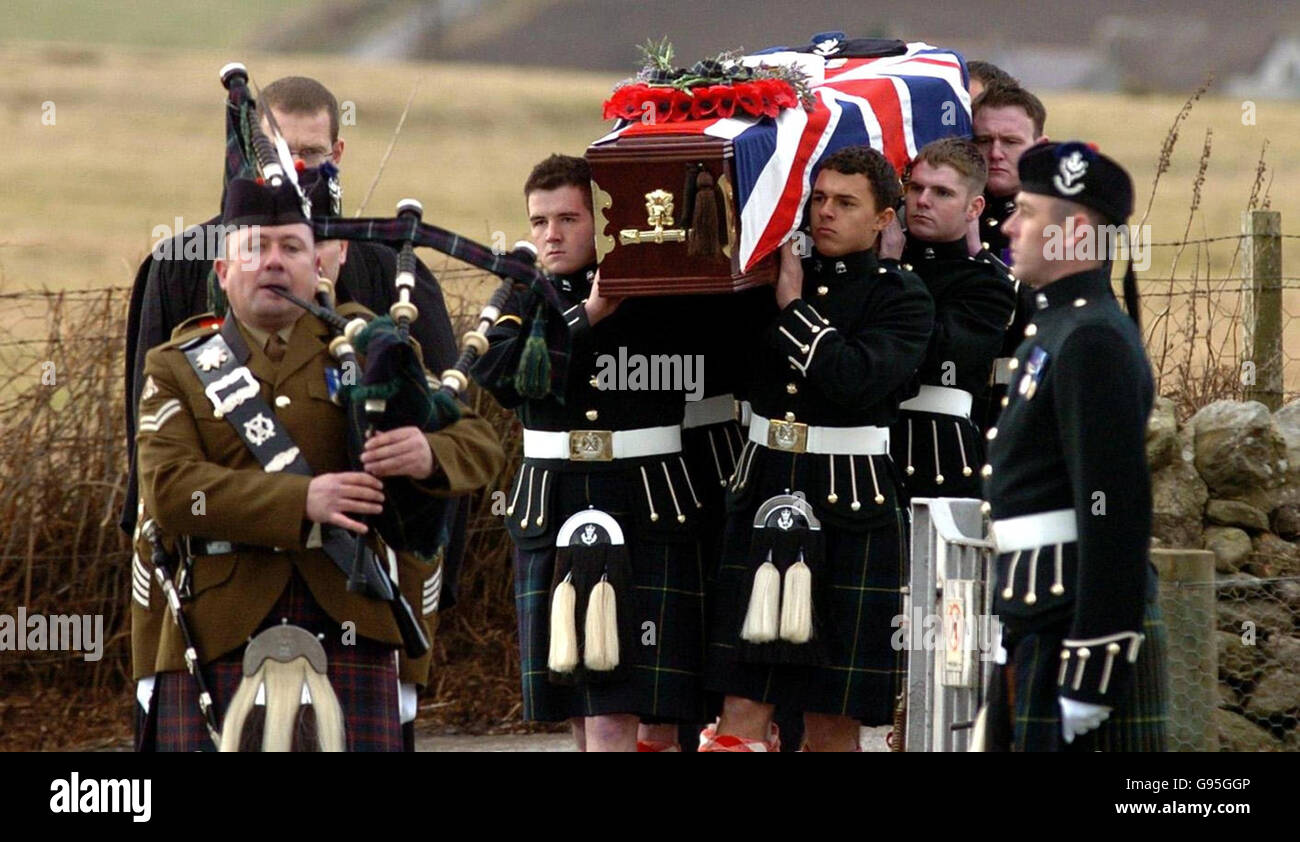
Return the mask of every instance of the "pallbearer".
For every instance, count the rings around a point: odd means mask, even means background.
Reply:
[[[711,627],[708,686],[726,696],[721,720],[701,735],[701,750],[772,751],[780,744],[771,717],[776,706],[805,714],[807,745],[814,750],[854,750],[861,724],[889,724],[905,656],[891,648],[892,619],[901,612],[901,589],[905,581],[905,496],[889,456],[889,429],[922,361],[933,325],[933,305],[922,281],[893,260],[879,259],[872,250],[881,231],[893,221],[902,190],[895,171],[882,155],[866,147],[847,147],[824,159],[811,196],[812,253],[801,261],[792,241],[783,247],[779,278],[768,317],[751,339],[749,398],[753,407],[748,439],[731,484],[715,620]]]
[[[682,452],[683,388],[637,379],[618,362],[682,348],[673,328],[684,316],[673,299],[660,298],[617,299],[602,295],[597,274],[589,166],[584,159],[555,154],[534,168],[524,188],[533,242],[565,306],[559,312],[525,289],[509,299],[488,336],[490,347],[473,369],[474,376],[505,407],[516,410],[524,427],[522,465],[509,491],[505,525],[516,547],[515,588],[520,638],[524,718],[531,721],[570,721],[580,750],[637,750],[638,736],[647,748],[670,748],[677,743],[677,722],[702,719],[703,581],[696,535],[704,505],[699,482],[689,472]]]
[[[1019,160],[1020,189],[1015,211],[1006,224],[1017,272],[1036,289],[1037,309],[1012,362],[1010,401],[990,433],[989,462],[984,471],[997,556],[994,611],[1004,624],[1005,665],[996,670],[989,695],[988,738],[991,747],[1024,751],[1161,751],[1165,744],[1164,633],[1156,605],[1156,575],[1148,559],[1152,499],[1143,439],[1153,398],[1152,377],[1138,324],[1138,298],[1131,263],[1124,282],[1126,316],[1110,288],[1112,234],[1133,212],[1133,183],[1123,167],[1086,144],[1073,142],[1035,146]]]
[[[914,159],[904,191],[908,231],[902,259],[905,268],[916,272],[924,281],[935,303],[935,328],[919,373],[919,393],[902,404],[900,418],[891,428],[891,455],[903,472],[903,482],[912,497],[981,497],[979,470],[983,463],[983,436],[971,417],[986,402],[991,367],[1003,344],[1003,336],[1016,301],[1004,267],[985,250],[970,256],[965,233],[982,209],[986,167],[978,149],[968,139],[950,138],[929,143]],[[884,254],[890,253],[892,243],[885,243]]]
[[[1038,98],[1011,79],[991,81],[972,102],[973,138],[988,166],[988,177],[984,195],[985,204],[980,218],[978,246],[991,255],[993,260],[1014,266],[1003,224],[1012,212],[1019,187],[1018,162],[1023,153],[1035,144],[1045,143],[1046,110]],[[1009,278],[1015,292],[1017,304],[1009,323],[1002,351],[995,363],[989,402],[981,407],[981,427],[987,427],[995,420],[1002,406],[1012,376],[1007,365],[1034,311],[1031,288],[1012,274]]]

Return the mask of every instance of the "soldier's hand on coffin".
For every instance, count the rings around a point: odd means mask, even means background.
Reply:
[[[1065,697],[1060,697],[1062,736],[1067,744],[1072,743],[1075,738],[1099,727],[1110,716],[1111,707],[1073,700]]]
[[[427,479],[432,473],[435,465],[431,448],[425,433],[415,426],[406,426],[373,435],[365,443],[361,457],[363,466],[368,474],[377,477],[406,476],[419,480]]]
[[[885,227],[880,232],[879,257],[897,260],[901,258],[906,241],[906,237],[897,216]]]
[[[802,256],[799,251],[798,243],[807,242],[806,235],[797,233],[784,243],[780,250],[780,265],[775,290],[776,300],[779,307],[783,309],[795,300],[801,298],[803,282]]]
[[[614,312],[622,301],[622,297],[614,297],[602,295],[599,284],[600,280],[598,269],[594,276],[591,290],[585,304],[588,321],[592,326]]]
[[[340,472],[323,474],[312,478],[308,487],[306,506],[306,517],[313,522],[335,525],[363,534],[368,530],[365,525],[346,516],[348,514],[372,515],[381,513],[384,498],[381,480],[362,472]]]

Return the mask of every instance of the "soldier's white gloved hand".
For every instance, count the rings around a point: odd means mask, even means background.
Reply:
[[[1061,721],[1063,738],[1067,744],[1072,743],[1075,738],[1099,727],[1109,716],[1112,709],[1108,706],[1093,704],[1058,696],[1061,710]]]

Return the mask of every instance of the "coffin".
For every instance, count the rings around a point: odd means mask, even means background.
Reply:
[[[776,256],[772,254],[747,271],[740,264],[740,219],[736,204],[733,141],[706,135],[667,135],[621,137],[612,142],[590,146],[585,154],[591,166],[597,257],[600,266],[602,290],[612,295],[706,294],[732,292],[776,280]]]
[[[844,38],[843,33],[822,33],[803,48],[774,48],[739,60],[750,67],[788,65],[800,70],[810,94],[802,107],[783,107],[759,114],[734,111],[697,117],[684,95],[660,105],[650,90],[643,107],[637,104],[644,92],[636,87],[614,112],[620,119],[612,131],[586,149],[593,177],[593,206],[602,289],[619,296],[733,292],[775,280],[778,249],[799,227],[820,159],[844,146],[866,144],[880,150],[899,172],[925,143],[942,137],[970,135],[969,97],[964,62],[957,53],[923,43]]]

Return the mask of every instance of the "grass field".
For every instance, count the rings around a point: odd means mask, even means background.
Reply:
[[[0,159],[0,289],[80,287],[126,283],[153,241],[154,226],[200,222],[218,211],[224,137],[223,100],[216,72],[227,60],[243,60],[262,84],[291,72],[318,77],[352,108],[356,125],[344,125],[344,212],[352,214],[372,181],[410,92],[418,86],[408,118],[367,212],[386,215],[403,195],[422,199],[428,220],[480,239],[501,230],[511,242],[525,232],[520,186],[531,164],[552,151],[578,153],[605,130],[598,111],[615,76],[560,72],[537,73],[502,66],[383,64],[344,61],[338,57],[261,55],[225,50],[189,50],[11,41],[0,43],[6,73],[0,80],[0,140],[5,154]],[[1284,212],[1284,228],[1300,233],[1300,195],[1285,163],[1300,160],[1300,105],[1259,101],[1253,125],[1244,125],[1241,101],[1207,98],[1197,103],[1185,123],[1148,219],[1154,241],[1180,240],[1189,228],[1189,207],[1207,128],[1214,134],[1198,212],[1190,220],[1190,237],[1233,235],[1251,189],[1261,148],[1267,139],[1271,206]],[[1184,99],[1170,96],[1048,95],[1050,137],[1088,137],[1130,167],[1137,183],[1139,214],[1147,205],[1161,144]],[[1229,241],[1199,254],[1201,275],[1225,272],[1235,245]],[[1172,249],[1158,249],[1145,279],[1159,280],[1173,256]],[[1285,264],[1294,267],[1300,256],[1300,240],[1289,240]],[[1190,253],[1178,267],[1180,276],[1190,271]],[[53,103],[54,125],[42,122]],[[442,259],[426,252],[425,259],[438,266]]]

